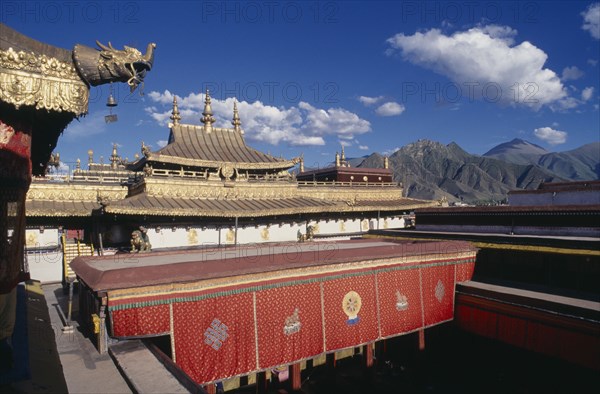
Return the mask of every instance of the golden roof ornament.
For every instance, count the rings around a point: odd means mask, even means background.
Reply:
[[[174,126],[178,125],[181,118],[179,110],[178,109],[177,98],[174,94],[173,101],[173,106],[172,113],[170,117],[170,118],[172,122],[172,126]]]
[[[303,154],[300,158],[300,166],[299,170],[301,174],[302,173],[305,172],[304,161]]]
[[[208,89],[206,90],[205,99],[205,104],[203,112],[203,116],[200,121],[204,124],[204,128],[207,133],[208,131],[208,133],[212,131],[212,125],[215,121],[212,110],[211,106],[211,102],[210,93]]]
[[[341,163],[340,162],[340,156],[338,152],[336,152],[335,159],[335,165],[336,167],[340,167]]]
[[[141,152],[144,156],[144,157],[148,158],[150,156],[151,152],[149,146],[145,145],[145,144],[142,140],[141,148]]]
[[[389,160],[388,156],[385,156],[384,159],[384,169],[389,169]]]
[[[241,121],[239,115],[237,105],[237,103],[234,99],[233,116],[232,125],[234,126],[234,130],[243,134],[243,132],[241,128]]]
[[[343,144],[341,147],[341,164],[344,166],[346,166],[346,162],[345,151]]]
[[[115,142],[113,145],[112,153],[110,159],[111,164],[111,168],[115,169],[117,166],[119,159],[119,157],[117,151],[117,145]]]
[[[88,153],[88,164],[93,164],[93,153],[94,153],[92,149],[89,149],[87,153]]]

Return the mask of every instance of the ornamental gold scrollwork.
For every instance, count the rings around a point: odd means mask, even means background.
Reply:
[[[69,112],[79,115],[85,114],[88,108],[89,92],[86,84],[82,81],[71,63],[63,62],[46,55],[37,55],[32,52],[16,51],[11,48],[7,50],[0,50],[0,100],[13,104],[17,108],[23,105],[34,106],[38,109],[52,110]]]
[[[235,173],[235,169],[233,166],[225,164],[220,169],[220,174],[227,180],[231,179],[231,178]]]
[[[33,52],[28,52],[22,51],[16,52],[12,47],[7,50],[0,50],[0,68],[11,70],[16,70],[24,72],[38,74],[49,77],[54,77],[62,79],[68,79],[79,81],[81,80],[75,68],[71,62],[63,62],[55,58],[43,54],[38,56]]]

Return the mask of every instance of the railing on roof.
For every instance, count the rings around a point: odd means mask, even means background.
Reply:
[[[152,176],[163,177],[180,177],[202,179],[207,179],[208,175],[207,171],[199,171],[181,170],[159,169],[152,169]]]
[[[350,182],[328,181],[298,181],[298,186],[305,187],[320,187],[324,186],[331,187],[386,187],[397,187],[401,184],[394,182]]]

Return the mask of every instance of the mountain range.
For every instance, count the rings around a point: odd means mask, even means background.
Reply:
[[[535,189],[543,182],[559,182],[573,180],[600,180],[600,142],[589,143],[571,151],[559,152],[550,152],[539,146],[521,139],[516,139],[499,145],[482,155],[472,155],[453,142],[447,145],[428,140],[420,140],[404,146],[389,156],[389,162],[394,176],[394,180],[403,184],[405,196],[423,199],[438,199],[445,197],[452,202],[477,203],[487,203],[504,200],[510,190],[523,189]],[[383,167],[384,157],[378,153],[374,153],[363,159],[357,167]]]

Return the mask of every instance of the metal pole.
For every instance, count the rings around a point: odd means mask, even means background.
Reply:
[[[72,315],[73,292],[73,286],[74,278],[72,277],[67,277],[67,280],[69,284],[69,289],[68,308],[68,312],[65,326],[62,329],[63,332],[73,332],[73,327],[71,323]]]
[[[235,220],[235,226],[234,241],[234,245],[238,246],[237,245],[237,241],[238,225],[238,218],[236,215]]]
[[[103,256],[103,244],[102,233],[99,232],[98,234],[99,246],[99,255],[102,256]]]

